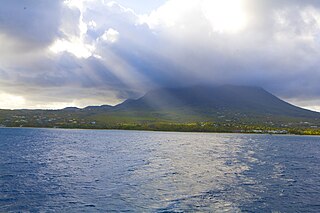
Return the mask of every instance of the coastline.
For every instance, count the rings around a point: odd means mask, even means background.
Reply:
[[[289,133],[274,133],[262,132],[260,133],[252,131],[242,131],[244,132],[235,131],[185,131],[172,130],[162,129],[138,129],[140,128],[135,129],[115,128],[83,128],[63,127],[39,127],[27,126],[11,127],[1,126],[0,129],[38,129],[59,130],[89,130],[106,131],[110,130],[111,131],[131,131],[152,132],[160,132],[181,133],[198,133],[219,134],[240,134],[261,135],[282,136],[311,136],[320,137],[320,134],[296,134],[288,132]]]

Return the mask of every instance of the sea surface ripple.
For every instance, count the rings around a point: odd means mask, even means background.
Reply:
[[[56,129],[0,128],[0,212],[320,212],[320,137],[230,134],[155,132],[107,130],[66,130]]]

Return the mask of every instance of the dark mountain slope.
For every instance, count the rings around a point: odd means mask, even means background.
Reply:
[[[224,85],[226,86],[213,87],[199,86],[186,88],[164,89],[160,89],[151,91],[139,99],[135,100],[128,100],[116,106],[115,109],[119,111],[178,111],[180,110],[196,112],[200,114],[208,114],[217,112],[240,113],[249,113],[253,115],[268,116],[278,116],[301,117],[311,118],[320,117],[320,113],[307,110],[294,106],[280,99],[261,88],[257,87],[241,86],[236,86]]]
[[[84,111],[100,111],[109,110],[113,108],[112,106],[108,105],[102,105],[100,106],[88,106],[82,109]]]

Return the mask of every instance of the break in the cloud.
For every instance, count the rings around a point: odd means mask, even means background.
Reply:
[[[316,110],[320,110],[320,73],[318,69],[320,62],[320,2],[313,0],[223,0],[158,0],[151,3],[147,0],[131,2],[125,1],[90,0],[73,0],[42,2],[33,0],[25,1],[12,0],[2,4],[0,8],[0,108],[61,108],[67,106],[83,106],[97,104],[115,104],[127,98],[134,98],[155,87],[201,84],[235,84],[260,86],[293,103]]]

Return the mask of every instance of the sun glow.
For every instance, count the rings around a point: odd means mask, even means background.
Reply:
[[[212,30],[219,32],[236,32],[244,28],[247,22],[247,17],[244,6],[243,0],[204,0],[202,3],[202,10],[205,16],[212,26]]]
[[[77,38],[73,38],[71,41],[65,40],[58,40],[53,43],[49,48],[52,52],[57,53],[66,51],[71,53],[75,55],[76,57],[81,58],[87,58],[91,56],[94,49],[95,48],[91,45],[84,44],[81,40]]]
[[[22,96],[14,95],[6,93],[0,93],[0,108],[3,109],[20,109],[25,107],[26,101]]]

